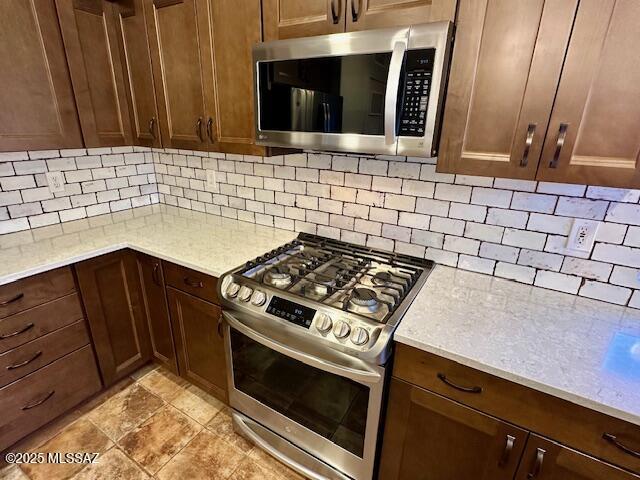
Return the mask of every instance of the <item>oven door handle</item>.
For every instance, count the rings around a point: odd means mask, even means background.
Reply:
[[[223,316],[228,325],[257,342],[282,354],[319,369],[363,383],[370,384],[377,383],[383,380],[383,376],[378,372],[373,369],[369,369],[363,361],[362,368],[357,369],[350,366],[340,364],[330,359],[317,356],[292,348],[277,341],[259,332],[242,322],[240,318],[225,310]]]
[[[389,145],[396,143],[397,108],[398,96],[398,92],[402,67],[407,46],[406,42],[398,41],[394,45],[390,62],[387,81],[385,97],[385,117],[384,121],[385,143]]]

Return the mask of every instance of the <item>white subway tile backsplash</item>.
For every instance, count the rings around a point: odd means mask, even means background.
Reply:
[[[496,262],[493,260],[482,258],[476,256],[472,256],[461,254],[458,261],[458,268],[486,274],[492,275],[495,267]]]
[[[455,179],[455,175],[446,173],[440,173],[436,172],[436,165],[426,164],[421,164],[421,170],[420,179],[423,180],[435,182],[449,183],[453,183]]]
[[[359,161],[359,172],[362,174],[374,175],[379,176],[386,176],[388,172],[388,168],[389,162],[381,160],[377,160],[365,158],[361,158]]]
[[[496,188],[514,190],[525,192],[535,192],[537,185],[536,181],[514,179],[496,178],[493,186]]]
[[[420,179],[420,164],[404,162],[393,162],[393,161],[389,163],[388,175],[391,177],[399,177],[409,179]]]
[[[628,232],[626,233],[626,237],[624,237],[624,245],[635,247],[640,247],[640,227],[632,226],[628,228]]]
[[[581,198],[560,197],[555,211],[556,215],[575,217],[596,220],[603,220],[607,211],[609,204],[607,201],[593,200]]]
[[[640,249],[622,246],[601,243],[595,245],[592,255],[593,259],[615,264],[620,265],[624,265],[632,267],[640,268]]]
[[[434,200],[422,198],[418,198],[416,205],[416,212],[421,213],[440,216],[443,217],[447,217],[449,212],[450,202],[443,201],[439,200]]]
[[[382,235],[383,237],[401,241],[405,242],[409,242],[411,237],[411,229],[407,227],[389,224],[383,224],[382,229]]]
[[[621,203],[612,203],[606,215],[605,220],[618,223],[624,223],[632,225],[640,225],[640,205]]]
[[[374,176],[372,179],[372,190],[381,192],[396,193],[401,193],[403,180],[400,178],[392,178],[388,177]]]
[[[509,208],[513,194],[513,192],[506,190],[502,190],[491,188],[475,187],[472,194],[471,203],[479,205],[483,205],[502,208]]]
[[[427,215],[407,212],[400,212],[399,214],[398,225],[406,227],[410,227],[420,229],[427,230],[429,229],[430,219],[431,217]]]
[[[525,212],[510,210],[495,208],[489,208],[488,211],[486,223],[506,227],[524,229],[527,224],[529,214]]]
[[[525,249],[522,249],[518,258],[517,264],[533,267],[540,269],[554,271],[560,271],[564,257],[561,255]]]
[[[464,236],[466,237],[489,242],[500,243],[504,232],[504,228],[499,226],[489,225],[481,223],[467,222],[464,232]]]
[[[471,198],[472,187],[460,185],[437,183],[435,190],[434,198],[441,200],[445,200],[463,203],[469,203]]]
[[[358,169],[359,159],[354,157],[340,156],[332,156],[332,169],[336,171],[342,171],[346,172],[357,173]],[[363,173],[369,173],[367,172],[360,172]]]
[[[480,242],[477,240],[466,238],[449,235],[445,235],[444,248],[446,250],[477,256],[479,252]]]
[[[558,196],[521,192],[514,192],[512,201],[511,208],[515,210],[519,210],[542,213],[553,213],[555,209]]]
[[[541,233],[518,230],[511,228],[505,229],[502,243],[506,245],[531,249],[536,250],[543,250],[545,245],[546,235]]]
[[[586,193],[587,198],[619,202],[638,203],[640,200],[640,190],[634,190],[615,188],[592,186],[588,186]]]
[[[479,256],[500,261],[510,263],[516,263],[520,251],[518,248],[487,242],[482,242],[480,247]]]
[[[569,184],[559,183],[541,182],[538,184],[537,191],[539,193],[543,193],[567,196],[581,197],[584,196],[586,190],[586,186],[582,185]]]
[[[430,225],[430,229],[435,232],[438,232],[452,235],[461,236],[463,235],[465,226],[465,222],[464,221],[434,216],[432,216]]]
[[[615,285],[624,286],[637,289],[640,289],[640,268],[632,268],[616,265],[613,269],[609,282]]]
[[[612,270],[613,265],[601,262],[570,257],[565,257],[561,270],[561,272],[590,279],[598,280],[604,282],[608,280]]]
[[[528,284],[532,284],[536,275],[536,271],[534,268],[507,263],[499,261],[496,265],[494,273],[496,276],[509,279]]]
[[[474,186],[481,187],[493,187],[494,177],[484,177],[464,175],[457,174],[454,183],[462,185]]]
[[[408,179],[403,181],[402,188],[402,194],[415,196],[418,197],[422,197],[433,198],[435,189],[435,184],[432,182],[428,182]]]
[[[595,281],[587,280],[579,291],[579,295],[586,297],[622,305],[626,305],[631,296],[632,291],[627,288],[612,285]]]
[[[458,258],[459,254],[454,252],[442,250],[438,249],[439,248],[428,247],[425,252],[425,258],[434,261],[434,262],[454,267],[457,266]]]
[[[549,271],[539,270],[536,275],[534,284],[538,286],[567,293],[576,294],[580,287],[582,281],[580,277]]]
[[[449,217],[457,219],[466,220],[477,222],[484,222],[487,214],[487,207],[475,205],[463,204],[451,202],[449,212]]]
[[[391,194],[385,194],[385,200],[384,207],[390,209],[401,210],[411,212],[415,211],[416,202],[416,198],[411,196]]]
[[[412,243],[428,247],[432,247],[442,249],[444,242],[444,234],[435,232],[416,229],[412,229],[411,241]]]
[[[526,229],[528,230],[561,235],[569,235],[573,224],[573,218],[559,217],[552,215],[545,214],[531,213],[529,219]]]

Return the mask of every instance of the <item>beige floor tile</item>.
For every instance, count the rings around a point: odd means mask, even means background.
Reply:
[[[126,433],[132,430],[147,419],[160,408],[164,405],[163,401],[138,384],[133,384],[115,395],[87,414],[88,418],[115,442]]]
[[[294,480],[304,480],[304,477],[289,468],[260,448],[256,447],[247,456],[256,462],[262,467],[274,472],[279,479]]]
[[[168,402],[172,401],[176,397],[185,389],[188,384],[184,380],[165,369],[159,368],[149,372],[137,382],[153,393]]]
[[[73,452],[102,453],[109,449],[113,444],[109,438],[87,419],[82,418],[67,427],[40,447],[36,447],[33,451],[37,452],[48,453],[58,452],[62,453]],[[33,480],[51,480],[68,478],[82,469],[86,465],[69,463],[67,464],[26,464],[21,466],[22,470]]]
[[[229,478],[235,480],[282,480],[275,472],[268,469],[261,465],[257,462],[248,457],[247,456]]]
[[[150,363],[142,367],[130,375],[131,379],[138,380],[149,373],[159,368],[159,365],[158,365],[154,363]]]
[[[232,421],[229,408],[225,407],[207,424],[207,428],[212,432],[226,440],[229,443],[235,446],[247,454],[254,447],[252,443],[233,431]]]
[[[192,384],[186,388],[174,398],[170,403],[195,420],[204,425],[208,423],[216,414],[225,407],[224,403],[215,398]]]
[[[111,449],[99,457],[98,463],[88,465],[76,475],[73,478],[73,480],[114,480],[118,479],[127,480],[146,480],[150,478],[135,462],[130,459],[120,450],[116,447]]]
[[[243,452],[229,444],[220,437],[207,431],[203,430],[179,453],[164,466],[157,475],[158,480],[166,480],[181,479],[198,480],[202,479],[221,480],[228,478],[245,457]]]
[[[199,424],[173,407],[167,405],[160,410],[134,430],[120,439],[118,443],[124,452],[145,468],[146,471],[153,475],[170,459],[184,447],[202,428]]]
[[[0,470],[0,480],[29,480],[29,477],[22,471],[18,465],[11,465],[13,466],[8,466]]]

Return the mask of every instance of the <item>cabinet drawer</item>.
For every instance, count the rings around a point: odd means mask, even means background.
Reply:
[[[217,278],[201,273],[191,269],[167,262],[163,262],[163,267],[165,275],[165,280],[167,284],[185,292],[189,293],[202,299],[218,304],[220,303],[217,293]]]
[[[2,353],[82,319],[84,315],[78,294],[74,293],[10,316],[0,320],[0,353]]]
[[[0,355],[0,388],[56,360],[61,357],[90,343],[85,321],[82,320],[43,336]]]
[[[5,285],[0,286],[0,319],[13,314],[71,293],[75,291],[75,285],[72,273],[70,267],[64,267],[16,281]]]
[[[635,450],[640,450],[640,427],[524,386],[494,376],[406,345],[397,344],[393,376],[452,399],[478,410],[553,439],[563,444],[636,472],[640,471],[640,459],[622,450],[603,438],[604,433],[615,435],[617,440]]]
[[[100,390],[101,385],[91,346],[88,345],[7,386],[0,389],[0,402],[3,412],[0,422],[0,452],[20,439]]]

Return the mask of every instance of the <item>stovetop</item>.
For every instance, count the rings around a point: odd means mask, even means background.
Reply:
[[[221,295],[229,308],[272,319],[274,326],[295,327],[291,333],[313,336],[334,348],[361,356],[366,352],[376,351],[375,356],[386,346],[394,329],[433,267],[432,261],[352,244],[314,235],[301,233],[297,239],[252,260],[221,278]]]

